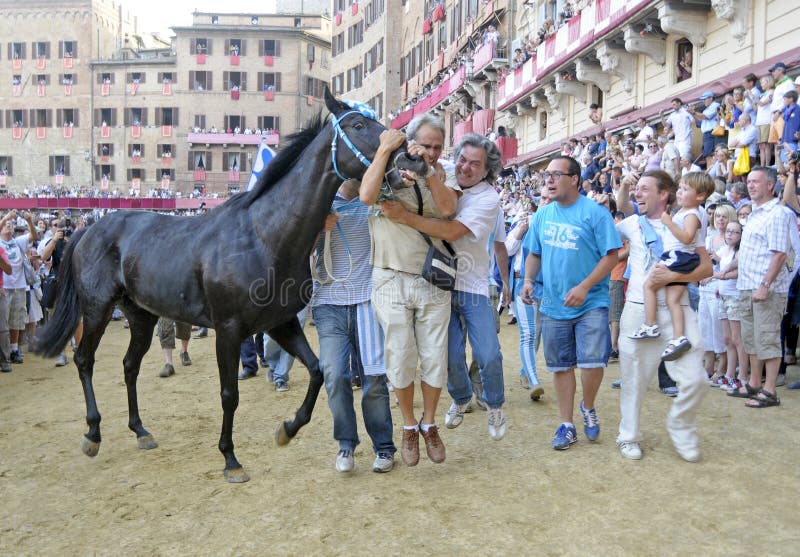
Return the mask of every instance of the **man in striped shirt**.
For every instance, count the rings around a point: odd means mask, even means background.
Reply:
[[[751,396],[746,405],[752,408],[762,408],[779,405],[780,401],[776,395],[777,380],[782,356],[780,337],[780,325],[786,306],[791,277],[785,264],[790,245],[789,234],[792,218],[782,207],[773,193],[777,178],[777,171],[771,167],[755,166],[747,177],[747,186],[753,209],[744,228],[738,258],[738,272],[737,287],[747,303],[741,320],[742,339],[750,360],[750,381],[738,393]],[[766,382],[761,389],[762,366],[766,367]]]
[[[392,437],[392,422],[383,352],[383,336],[381,328],[373,315],[370,301],[372,268],[370,264],[371,243],[368,220],[369,208],[358,200],[359,184],[352,180],[343,183],[336,195],[332,206],[333,212],[326,221],[325,232],[327,236],[318,243],[314,272],[314,293],[311,305],[320,344],[320,362],[334,424],[333,437],[340,443],[336,461],[336,469],[344,474],[354,469],[354,450],[359,442],[350,373],[352,357],[356,363],[353,367],[363,371],[362,409],[364,422],[376,455],[372,468],[374,472],[389,472],[393,468],[396,449]]]

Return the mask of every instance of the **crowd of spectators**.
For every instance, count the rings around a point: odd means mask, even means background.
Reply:
[[[68,198],[72,199],[85,198],[105,198],[142,197],[169,199],[188,197],[192,198],[201,197],[207,197],[215,199],[227,197],[226,193],[214,193],[203,194],[197,190],[187,194],[178,191],[165,188],[151,188],[147,190],[146,195],[142,195],[142,191],[130,188],[126,191],[118,188],[107,189],[93,188],[89,186],[71,187],[52,185],[38,185],[31,188],[26,187],[19,191],[11,191],[0,194],[0,198],[22,199],[41,198]]]

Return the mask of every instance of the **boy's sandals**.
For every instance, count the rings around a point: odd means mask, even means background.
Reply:
[[[662,360],[667,361],[673,361],[679,358],[692,347],[691,343],[684,335],[670,341],[661,356]]]
[[[642,324],[636,331],[628,337],[635,340],[644,339],[649,339],[658,338],[660,335],[660,330],[657,324],[650,325]]]
[[[762,389],[752,387],[747,383],[745,382],[742,387],[738,389],[734,389],[728,392],[727,396],[738,398],[746,398],[750,399],[755,397]],[[742,393],[741,388],[747,389],[746,392]]]
[[[751,400],[745,403],[746,406],[752,408],[763,408],[775,406],[780,406],[780,399],[774,394],[762,388],[759,393],[751,398]]]

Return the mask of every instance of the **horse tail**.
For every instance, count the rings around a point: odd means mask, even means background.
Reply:
[[[61,353],[72,336],[81,319],[81,310],[76,287],[73,264],[73,254],[76,246],[87,229],[82,229],[74,232],[66,246],[59,267],[56,285],[56,298],[53,312],[46,324],[37,331],[33,352],[47,358],[52,358],[57,356]]]

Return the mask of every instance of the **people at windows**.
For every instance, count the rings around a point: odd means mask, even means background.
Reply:
[[[676,76],[677,76],[677,82],[683,81],[692,77],[693,53],[693,47],[687,40],[678,44],[678,56]]]
[[[602,108],[596,103],[592,103],[589,108],[589,119],[595,124],[600,124],[602,120],[603,113]]]

